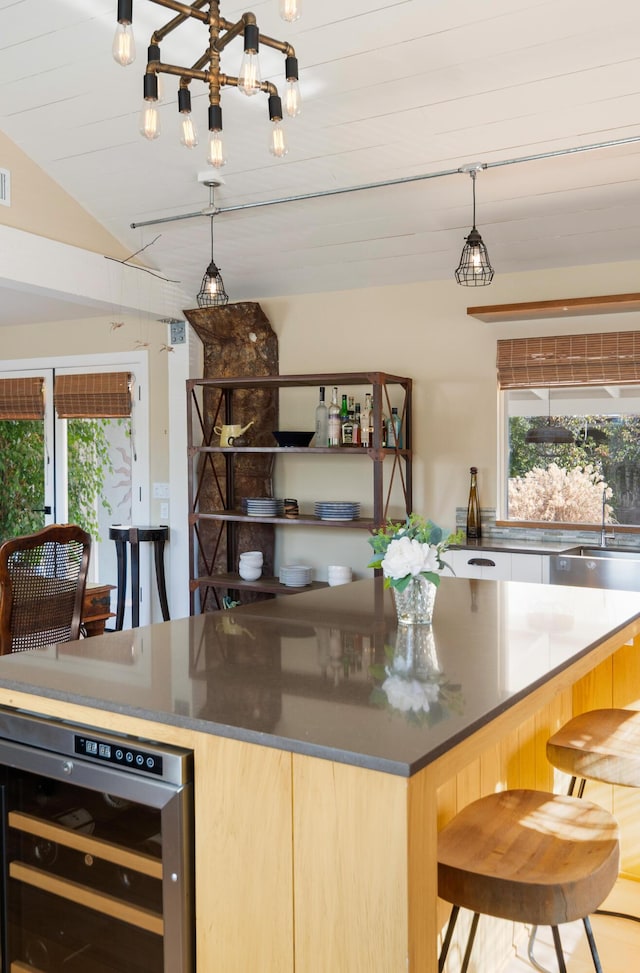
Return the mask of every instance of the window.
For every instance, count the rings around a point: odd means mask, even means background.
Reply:
[[[519,523],[553,523],[557,525],[590,525],[608,523],[630,526],[640,526],[640,354],[640,334],[635,332],[615,334],[498,341],[498,375],[504,421],[502,518]]]

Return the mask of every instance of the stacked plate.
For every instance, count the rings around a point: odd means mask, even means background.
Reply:
[[[279,577],[280,583],[286,586],[301,587],[310,584],[312,580],[313,568],[310,566],[297,564],[295,565],[285,565],[280,568]]]
[[[262,498],[242,498],[242,508],[249,516],[264,517],[268,517],[283,516],[284,501],[280,499],[260,497]]]
[[[317,501],[315,504],[315,515],[323,520],[337,520],[344,521],[357,519],[360,514],[360,504],[357,502],[339,501]]]

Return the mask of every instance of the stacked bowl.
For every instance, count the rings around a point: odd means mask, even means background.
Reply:
[[[334,586],[344,584],[350,582],[352,579],[352,570],[350,566],[336,565],[329,565],[327,569],[327,578],[329,586]]]
[[[261,577],[263,564],[263,554],[259,551],[248,551],[250,552],[241,553],[239,559],[239,574],[242,579],[248,581],[253,581],[257,580]]]

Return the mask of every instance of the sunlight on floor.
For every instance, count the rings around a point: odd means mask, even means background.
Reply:
[[[638,957],[640,950],[640,923],[611,917],[592,916],[592,925],[603,969],[607,973],[627,973],[638,968]],[[582,922],[578,922],[559,927],[566,959],[568,973],[595,973]],[[627,912],[640,917],[640,883],[620,878],[603,907],[613,911]],[[539,928],[533,956],[539,964],[551,973],[557,973],[557,964],[550,928]],[[503,973],[530,973],[534,969],[527,958],[527,939],[523,938],[515,949],[515,956],[503,969]]]

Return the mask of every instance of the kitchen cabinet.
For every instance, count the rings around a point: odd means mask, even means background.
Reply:
[[[381,372],[256,376],[188,380],[187,387],[190,589],[191,614],[210,605],[220,608],[225,597],[236,599],[243,590],[257,592],[266,598],[305,590],[282,585],[276,577],[262,577],[256,581],[245,582],[237,573],[239,524],[260,523],[269,529],[326,528],[370,531],[382,526],[390,514],[392,488],[401,492],[404,516],[412,510],[412,471],[411,426],[412,379]],[[357,446],[323,447],[278,447],[268,434],[269,442],[247,440],[247,445],[220,446],[219,426],[239,423],[238,406],[258,390],[280,391],[284,389],[336,386],[349,389],[364,386],[366,391],[371,390],[374,416],[372,445],[368,448]],[[362,500],[372,507],[372,516],[346,521],[320,519],[302,508],[298,517],[291,519],[281,516],[252,516],[243,507],[236,485],[236,467],[239,461],[260,454],[271,454],[276,462],[286,464],[288,458],[302,454],[312,462],[335,462],[335,477],[339,480],[341,460],[370,464],[370,493]],[[402,446],[384,447],[381,415],[389,415],[395,405],[402,420]],[[213,491],[202,491],[204,476],[215,483]],[[221,570],[219,550],[226,550],[226,563]],[[206,409],[202,404],[205,396],[209,397]],[[325,586],[320,582],[312,582],[313,587]],[[268,495],[273,495],[272,482]]]
[[[450,550],[447,558],[458,578],[476,578],[498,580],[508,580],[538,583],[548,583],[548,556],[541,554],[485,550],[474,548]]]

